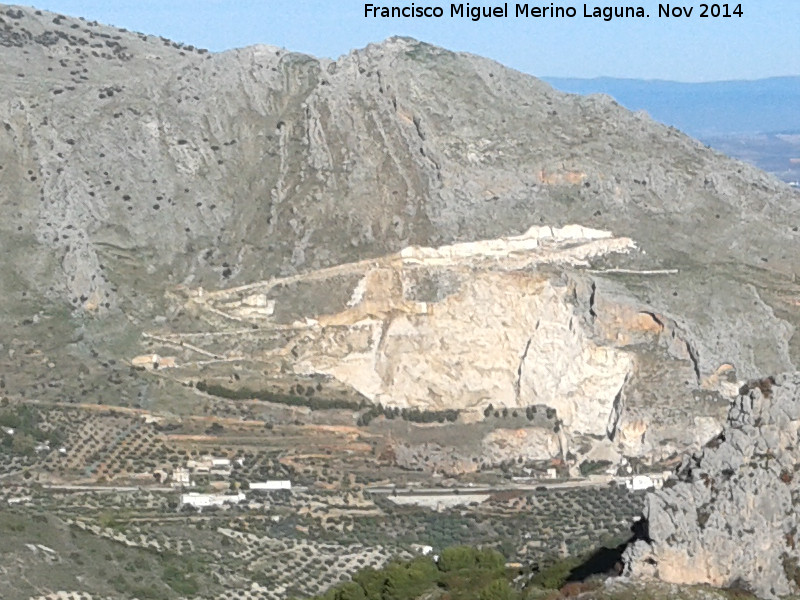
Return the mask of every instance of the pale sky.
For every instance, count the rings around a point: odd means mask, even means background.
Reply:
[[[345,0],[147,0],[130,1],[98,0],[38,0],[35,7],[160,36],[216,51],[262,43],[333,59],[352,50],[394,35],[406,35],[453,50],[466,51],[492,58],[507,66],[538,76],[577,77],[618,77],[688,81],[751,79],[782,75],[800,75],[800,0],[748,0],[742,3],[742,18],[699,18],[701,3],[630,0],[630,4],[639,3],[652,17],[643,19],[615,19],[611,21],[583,17],[584,3],[556,0],[554,6],[575,6],[577,18],[514,18],[515,2],[510,2],[508,19],[488,18],[476,22],[461,18],[450,18],[450,3],[427,0],[414,1],[415,6],[442,6],[446,17],[438,19],[405,18],[395,19],[364,18],[364,2]],[[691,18],[656,18],[659,5],[695,7]],[[588,2],[589,10],[612,2]],[[474,6],[498,6],[504,3],[469,3]],[[393,0],[396,6],[411,5],[408,0]],[[551,6],[551,2],[542,1],[528,6]],[[728,3],[731,11],[740,3]]]

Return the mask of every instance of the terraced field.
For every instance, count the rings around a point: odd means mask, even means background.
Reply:
[[[4,534],[4,556],[18,571],[5,567],[6,581],[36,581],[28,586],[5,584],[0,572],[0,597],[6,599],[183,598],[276,600],[317,595],[364,567],[380,567],[393,558],[415,556],[424,545],[437,550],[456,544],[495,546],[508,559],[534,571],[563,556],[583,554],[603,543],[626,538],[643,499],[618,486],[514,488],[508,473],[484,473],[467,479],[489,491],[480,493],[485,500],[443,510],[397,505],[390,496],[369,491],[399,486],[411,490],[434,486],[454,496],[468,481],[454,478],[434,480],[426,473],[405,470],[392,463],[386,442],[374,429],[298,422],[286,423],[208,415],[180,417],[118,407],[10,401],[0,408],[0,419],[17,427],[12,434],[4,430],[0,451],[8,459],[0,463],[0,534]],[[240,504],[197,508],[181,502],[189,490],[212,495],[245,494]],[[251,483],[280,480],[291,481],[292,490],[250,491]],[[191,484],[177,480],[180,470],[190,473]],[[225,467],[197,469],[216,460]],[[97,567],[86,576],[88,563]]]

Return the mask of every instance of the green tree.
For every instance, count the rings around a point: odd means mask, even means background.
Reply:
[[[539,572],[531,578],[531,584],[543,588],[557,590],[564,586],[572,570],[580,564],[580,560],[575,557],[570,557],[561,559],[549,566]]]
[[[477,562],[477,555],[478,551],[474,548],[466,546],[453,546],[444,549],[441,553],[437,568],[444,572],[448,572],[466,569],[470,569],[476,566]]]
[[[385,574],[370,567],[366,567],[353,576],[353,581],[359,584],[365,592],[367,600],[380,600],[385,579]]]
[[[11,448],[13,453],[18,455],[29,456],[34,455],[36,443],[32,436],[22,433],[18,433],[14,435]]]
[[[336,589],[333,594],[332,600],[367,600],[367,595],[363,588],[358,584],[354,582],[347,582]]]
[[[394,563],[385,569],[385,578],[381,592],[381,600],[409,600],[417,597],[435,585],[439,574],[438,570],[431,560],[424,557],[419,557],[405,563]]]
[[[0,413],[0,426],[8,427],[16,429],[20,427],[20,419],[18,415],[14,411],[10,410],[5,410]]]
[[[410,580],[426,587],[436,582],[438,575],[438,570],[436,565],[429,558],[423,557],[418,557],[411,560],[407,565],[407,570]]]
[[[478,597],[479,600],[515,600],[518,596],[506,579],[496,579],[480,590]]]
[[[448,572],[469,569],[474,569],[494,571],[503,569],[505,562],[503,555],[492,549],[480,549],[467,546],[454,546],[446,548],[442,551],[438,565],[439,569],[444,572]]]
[[[504,569],[505,563],[505,559],[501,553],[492,549],[487,548],[479,551],[476,556],[476,566],[482,569],[495,570],[500,570]]]
[[[316,600],[414,600],[442,589],[449,600],[517,600],[519,596],[508,581],[503,554],[491,549],[481,549],[464,546],[443,549],[438,566],[427,557],[418,557],[408,561],[393,561],[381,570],[365,568],[354,575],[352,582],[339,585],[316,597]]]

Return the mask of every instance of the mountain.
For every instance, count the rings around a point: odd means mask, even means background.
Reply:
[[[604,78],[588,79],[544,78],[559,90],[585,95],[599,93],[608,94],[630,110],[645,110],[656,119],[696,137],[720,152],[755,165],[798,187],[800,182],[800,118],[794,108],[800,100],[800,77],[778,77],[751,81],[728,81],[701,83],[682,83],[666,81]]]
[[[800,194],[774,177],[602,96],[578,97],[491,61],[396,37],[329,61],[264,45],[215,54],[164,39],[34,9],[2,5],[0,9],[0,252],[0,441],[4,531],[12,535],[14,559],[1,579],[12,598],[74,596],[79,588],[104,596],[186,598],[207,584],[216,597],[280,598],[321,593],[360,566],[379,568],[394,555],[410,557],[414,546],[499,542],[511,557],[542,567],[557,553],[581,554],[605,535],[620,538],[643,496],[627,491],[636,474],[659,482],[678,464],[690,465],[648,507],[655,546],[633,545],[626,568],[670,572],[662,535],[675,518],[674,566],[695,551],[697,528],[688,518],[708,495],[690,471],[706,471],[726,494],[750,484],[717,468],[730,456],[765,462],[741,472],[756,483],[794,455],[753,452],[739,433],[770,443],[783,406],[796,396],[797,380],[770,374],[796,371],[800,360]],[[763,408],[764,423],[742,426],[729,406],[747,402],[764,381],[776,383],[777,413]],[[722,518],[740,507],[717,496],[707,526],[724,562],[739,533]],[[114,554],[113,569],[81,569],[84,533],[133,549]],[[760,586],[779,571],[774,559],[760,577],[742,566],[742,576]],[[189,496],[181,492],[192,483],[233,494]],[[153,551],[170,559],[151,578]],[[787,573],[775,593],[798,590]],[[775,532],[791,521],[774,518],[766,531]],[[708,456],[688,464],[687,451]]]
[[[774,177],[708,149],[698,142],[600,95],[581,99],[488,60],[397,37],[330,61],[262,45],[216,54],[155,37],[25,8],[2,6],[0,32],[4,68],[0,74],[0,189],[2,193],[2,369],[5,394],[39,400],[84,401],[179,411],[205,406],[210,395],[308,404],[397,410],[417,420],[456,411],[459,426],[482,420],[498,408],[531,415],[515,449],[484,432],[473,450],[448,449],[454,471],[496,466],[517,456],[564,460],[575,474],[583,462],[641,460],[653,466],[716,434],[724,421],[727,394],[745,380],[795,368],[800,358],[797,272],[800,256],[800,196]],[[415,469],[422,454],[400,443],[397,460]]]

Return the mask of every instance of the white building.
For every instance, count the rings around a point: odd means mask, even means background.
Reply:
[[[211,474],[222,475],[227,476],[231,474],[232,468],[230,459],[224,458],[211,458],[211,467],[210,472]]]
[[[264,491],[287,490],[291,490],[292,485],[290,480],[271,480],[263,482],[251,482],[249,485],[249,489],[253,491]]]
[[[191,492],[186,494],[181,494],[180,499],[180,506],[189,505],[199,509],[214,506],[222,506],[226,504],[238,504],[246,500],[246,494],[240,492],[235,495],[211,494],[203,494],[195,492]]]
[[[652,473],[649,475],[638,475],[625,478],[624,482],[626,487],[630,490],[635,491],[640,491],[650,489],[658,489],[662,488],[665,480],[669,474],[662,474]]]
[[[195,459],[189,459],[186,464],[187,468],[194,474],[210,474],[229,475],[231,471],[231,460],[227,458],[220,458],[206,455]]]
[[[191,475],[189,469],[183,468],[176,468],[172,473],[171,483],[172,487],[190,487],[194,484],[191,479]]]

